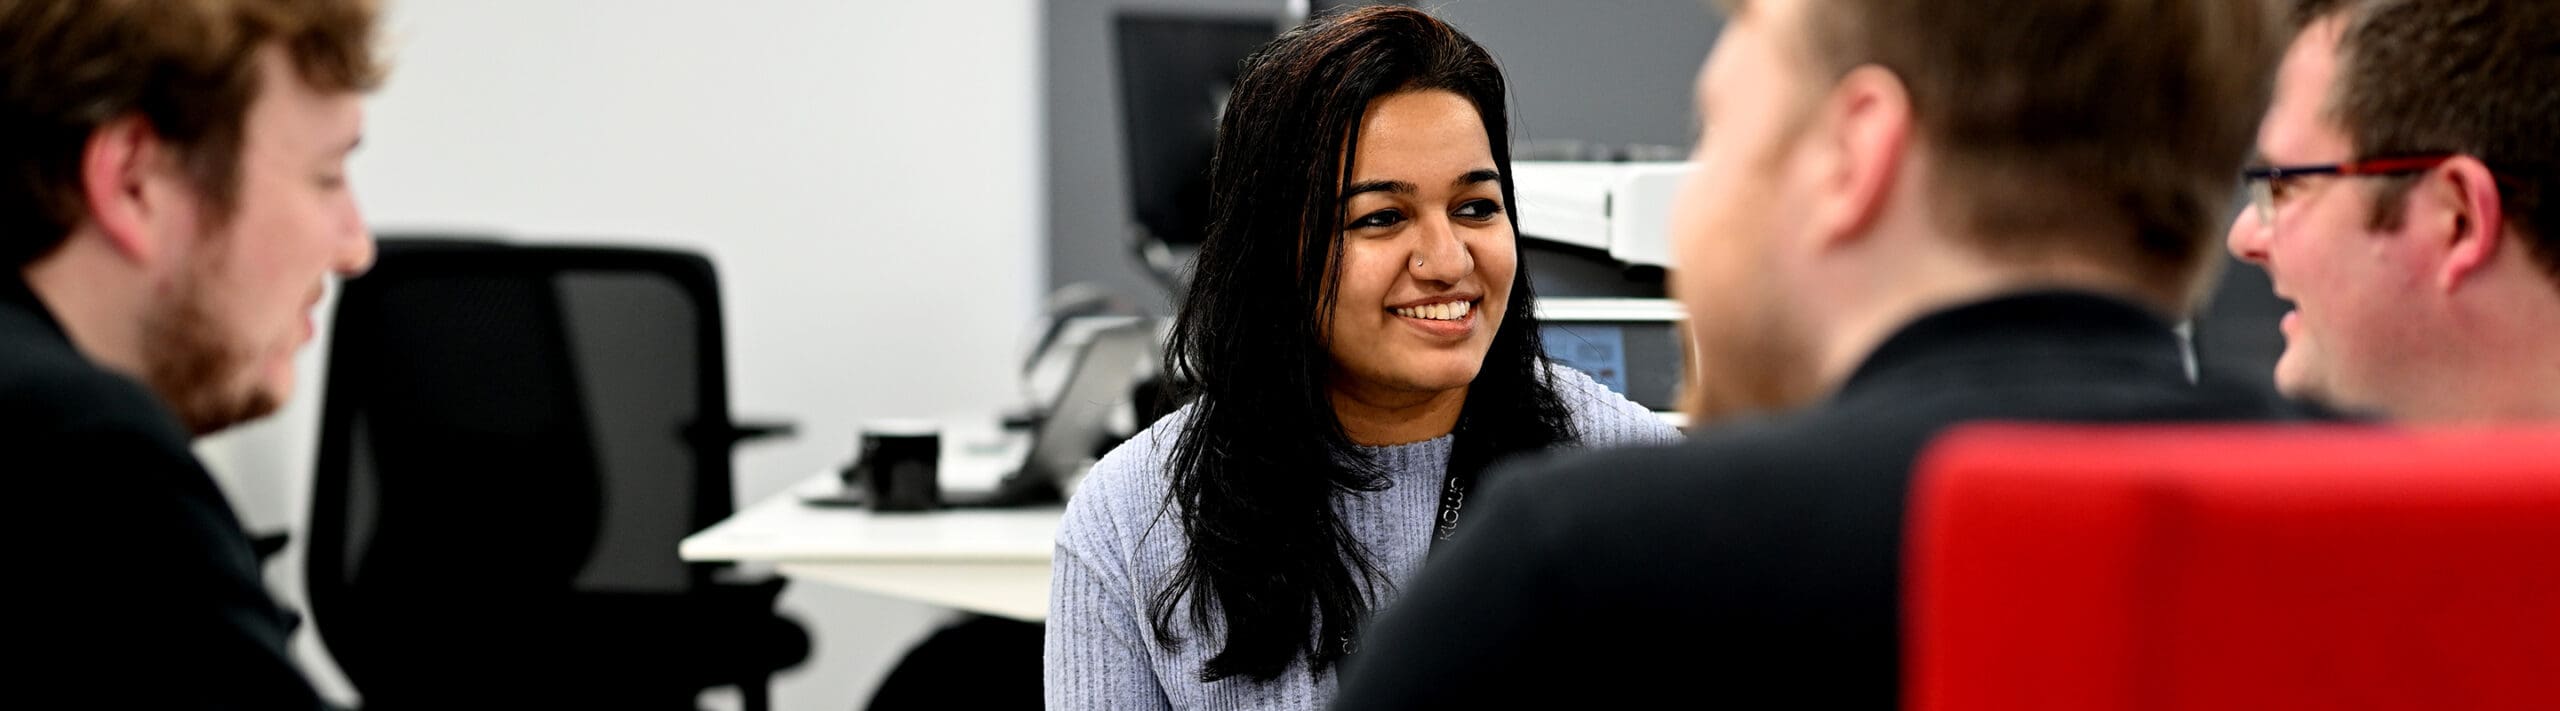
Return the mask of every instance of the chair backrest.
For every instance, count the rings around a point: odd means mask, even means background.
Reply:
[[[1990,425],[1954,431],[1925,454],[1911,501],[1905,575],[1905,706],[1914,709],[1988,709],[2549,708],[2560,701],[2560,430],[2405,431],[2359,426],[2137,427]]]
[[[699,255],[633,248],[512,246],[485,242],[384,239],[374,269],[346,284],[336,304],[314,485],[307,575],[315,626],[350,679],[363,691],[371,680],[427,674],[382,660],[448,653],[486,657],[587,596],[681,594],[709,583],[710,571],[677,558],[679,539],[727,516],[733,507],[721,314],[712,266]]]

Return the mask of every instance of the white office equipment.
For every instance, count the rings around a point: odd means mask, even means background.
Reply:
[[[1685,162],[1573,162],[1517,161],[1512,166],[1522,236],[1604,252],[1627,265],[1668,267],[1671,263],[1667,230],[1671,204],[1693,166]]]
[[[1685,312],[1676,301],[1657,299],[1541,297],[1538,302],[1542,347],[1549,359],[1583,372],[1608,388],[1653,411],[1673,426],[1685,426],[1686,420],[1678,411],[1679,391],[1685,381],[1688,345]]]

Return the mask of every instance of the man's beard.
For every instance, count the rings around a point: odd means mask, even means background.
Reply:
[[[222,326],[205,305],[207,294],[199,274],[187,274],[172,285],[173,299],[150,312],[145,321],[145,383],[168,404],[194,436],[203,436],[274,412],[280,404],[274,395],[261,388],[237,386],[253,354],[226,344]]]

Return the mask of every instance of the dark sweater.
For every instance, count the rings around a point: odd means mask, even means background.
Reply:
[[[1338,709],[1553,707],[1612,708],[1652,700],[1671,706],[1891,709],[1898,705],[1899,583],[1905,497],[1912,461],[1941,429],[1970,420],[2173,421],[2298,419],[2321,414],[2283,400],[2263,386],[2191,385],[2172,329],[2145,310],[2089,294],[2037,292],[1945,310],[1912,323],[1879,346],[1828,401],[1783,418],[1711,429],[1681,446],[1596,452],[1535,462],[1489,475],[1484,519],[1462,531],[1381,620],[1346,668]]]
[[[18,619],[0,639],[10,652],[0,696],[31,708],[156,708],[293,709],[322,705],[286,653],[289,622],[262,586],[251,544],[214,481],[190,451],[188,434],[170,410],[143,386],[86,360],[22,279],[0,279],[0,469],[10,490],[4,515],[15,555],[9,587]]]

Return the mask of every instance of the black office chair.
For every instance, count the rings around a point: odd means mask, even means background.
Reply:
[[[739,427],[728,416],[721,313],[713,267],[700,255],[627,248],[513,246],[490,242],[384,239],[373,271],[346,284],[336,305],[313,497],[307,576],[313,624],[368,708],[693,708],[703,688],[736,685],[750,710],[766,708],[771,674],[806,659],[807,632],[773,610],[784,580],[736,581],[736,570],[679,561],[678,541],[732,513],[731,447],[780,428]]]

